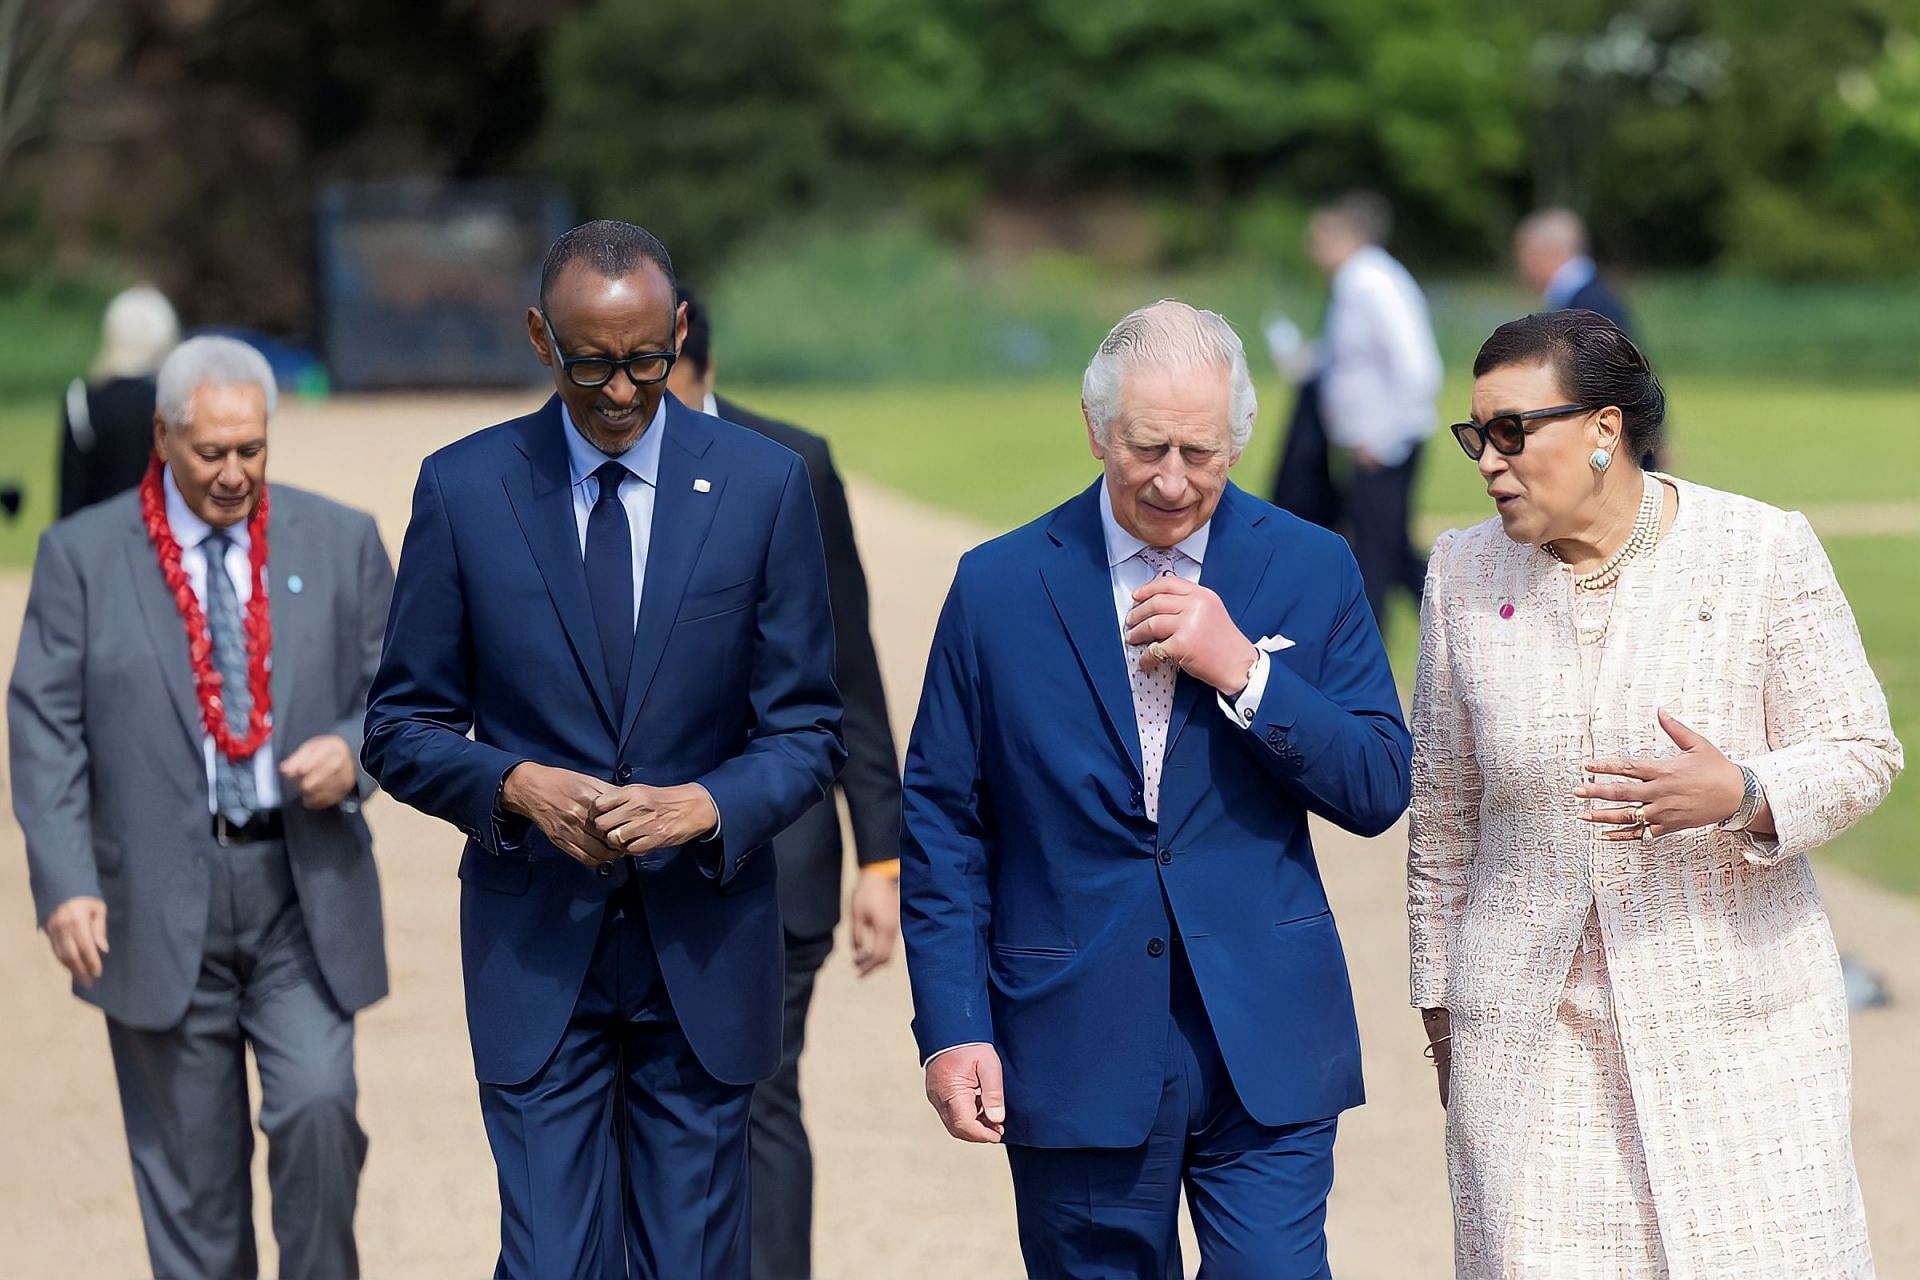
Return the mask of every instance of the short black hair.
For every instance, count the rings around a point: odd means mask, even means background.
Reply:
[[[1638,457],[1658,442],[1665,420],[1665,392],[1642,352],[1614,322],[1597,313],[1579,308],[1535,313],[1499,326],[1480,348],[1472,369],[1476,378],[1498,368],[1543,363],[1552,366],[1563,394],[1576,403],[1618,407],[1622,412],[1628,447]]]
[[[637,225],[615,220],[601,219],[580,224],[562,234],[548,250],[541,270],[539,300],[542,311],[546,309],[552,287],[566,268],[577,262],[583,263],[604,279],[618,279],[633,273],[644,262],[653,262],[662,271],[670,286],[676,281],[669,252],[657,237]]]
[[[680,349],[679,360],[687,363],[703,378],[712,365],[711,326],[707,313],[694,291],[683,284],[677,287],[677,301],[685,308],[686,332]]]

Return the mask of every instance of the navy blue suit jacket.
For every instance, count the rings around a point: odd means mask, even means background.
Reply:
[[[1606,283],[1600,275],[1596,274],[1569,298],[1566,304],[1567,308],[1592,311],[1609,320],[1630,337],[1634,335],[1630,318],[1623,302]]]
[[[1347,544],[1229,485],[1212,521],[1202,577],[1251,640],[1279,633],[1295,643],[1273,654],[1265,694],[1251,726],[1240,727],[1219,710],[1214,690],[1183,674],[1177,682],[1156,825],[1144,813],[1138,736],[1094,485],[1043,518],[965,555],[939,621],[906,767],[902,884],[904,928],[922,1056],[969,1040],[994,1043],[1007,1073],[1007,1141],[1047,1147],[1127,1147],[1146,1140],[1161,1093],[1169,1011],[1169,941],[1183,940],[1226,1064],[1247,1111],[1268,1126],[1327,1118],[1363,1100],[1358,1037],[1344,957],[1308,837],[1309,812],[1366,835],[1388,829],[1408,804],[1411,747],[1394,682]]]
[[[463,830],[461,926],[469,1027],[480,1081],[513,1085],[534,1075],[560,1040],[591,957],[610,891],[636,876],[672,1004],[696,1055],[715,1078],[742,1084],[770,1075],[779,1060],[783,948],[769,840],[827,792],[844,757],[824,559],[806,471],[798,456],[758,435],[669,401],[627,706],[612,706],[574,517],[563,423],[556,398],[535,413],[459,440],[424,460],[400,563],[382,663],[369,699],[364,763],[390,794]],[[615,862],[605,876],[572,861],[531,825],[495,811],[503,775],[524,759],[626,784],[704,784],[722,816],[719,840]]]

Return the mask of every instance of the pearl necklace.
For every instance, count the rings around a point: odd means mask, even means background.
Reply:
[[[1658,543],[1664,499],[1662,483],[1651,475],[1645,475],[1643,496],[1631,534],[1623,546],[1596,569],[1573,579],[1573,588],[1584,591],[1598,591],[1611,586],[1617,581],[1628,564]],[[1549,543],[1543,547],[1555,560],[1564,563],[1564,559],[1556,547]]]

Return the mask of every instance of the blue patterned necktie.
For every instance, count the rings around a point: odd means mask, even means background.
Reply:
[[[635,630],[632,534],[627,513],[619,498],[620,484],[634,476],[621,462],[609,460],[593,473],[598,482],[598,497],[589,514],[584,559],[593,613],[616,712],[624,711],[628,674],[634,646]]]
[[[252,694],[248,681],[248,654],[242,615],[234,586],[226,568],[227,549],[233,544],[225,532],[215,531],[200,544],[206,568],[206,613],[212,648],[213,665],[222,677],[222,693],[228,729],[236,737],[245,737],[252,711]],[[251,758],[236,763],[215,745],[215,798],[219,812],[232,824],[245,824],[259,807]]]

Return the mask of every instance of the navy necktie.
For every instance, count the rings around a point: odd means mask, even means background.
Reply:
[[[585,564],[593,612],[616,711],[624,709],[627,679],[632,656],[635,631],[632,535],[627,513],[619,498],[619,486],[633,474],[619,461],[608,461],[594,471],[600,490],[588,520],[585,550]]]

